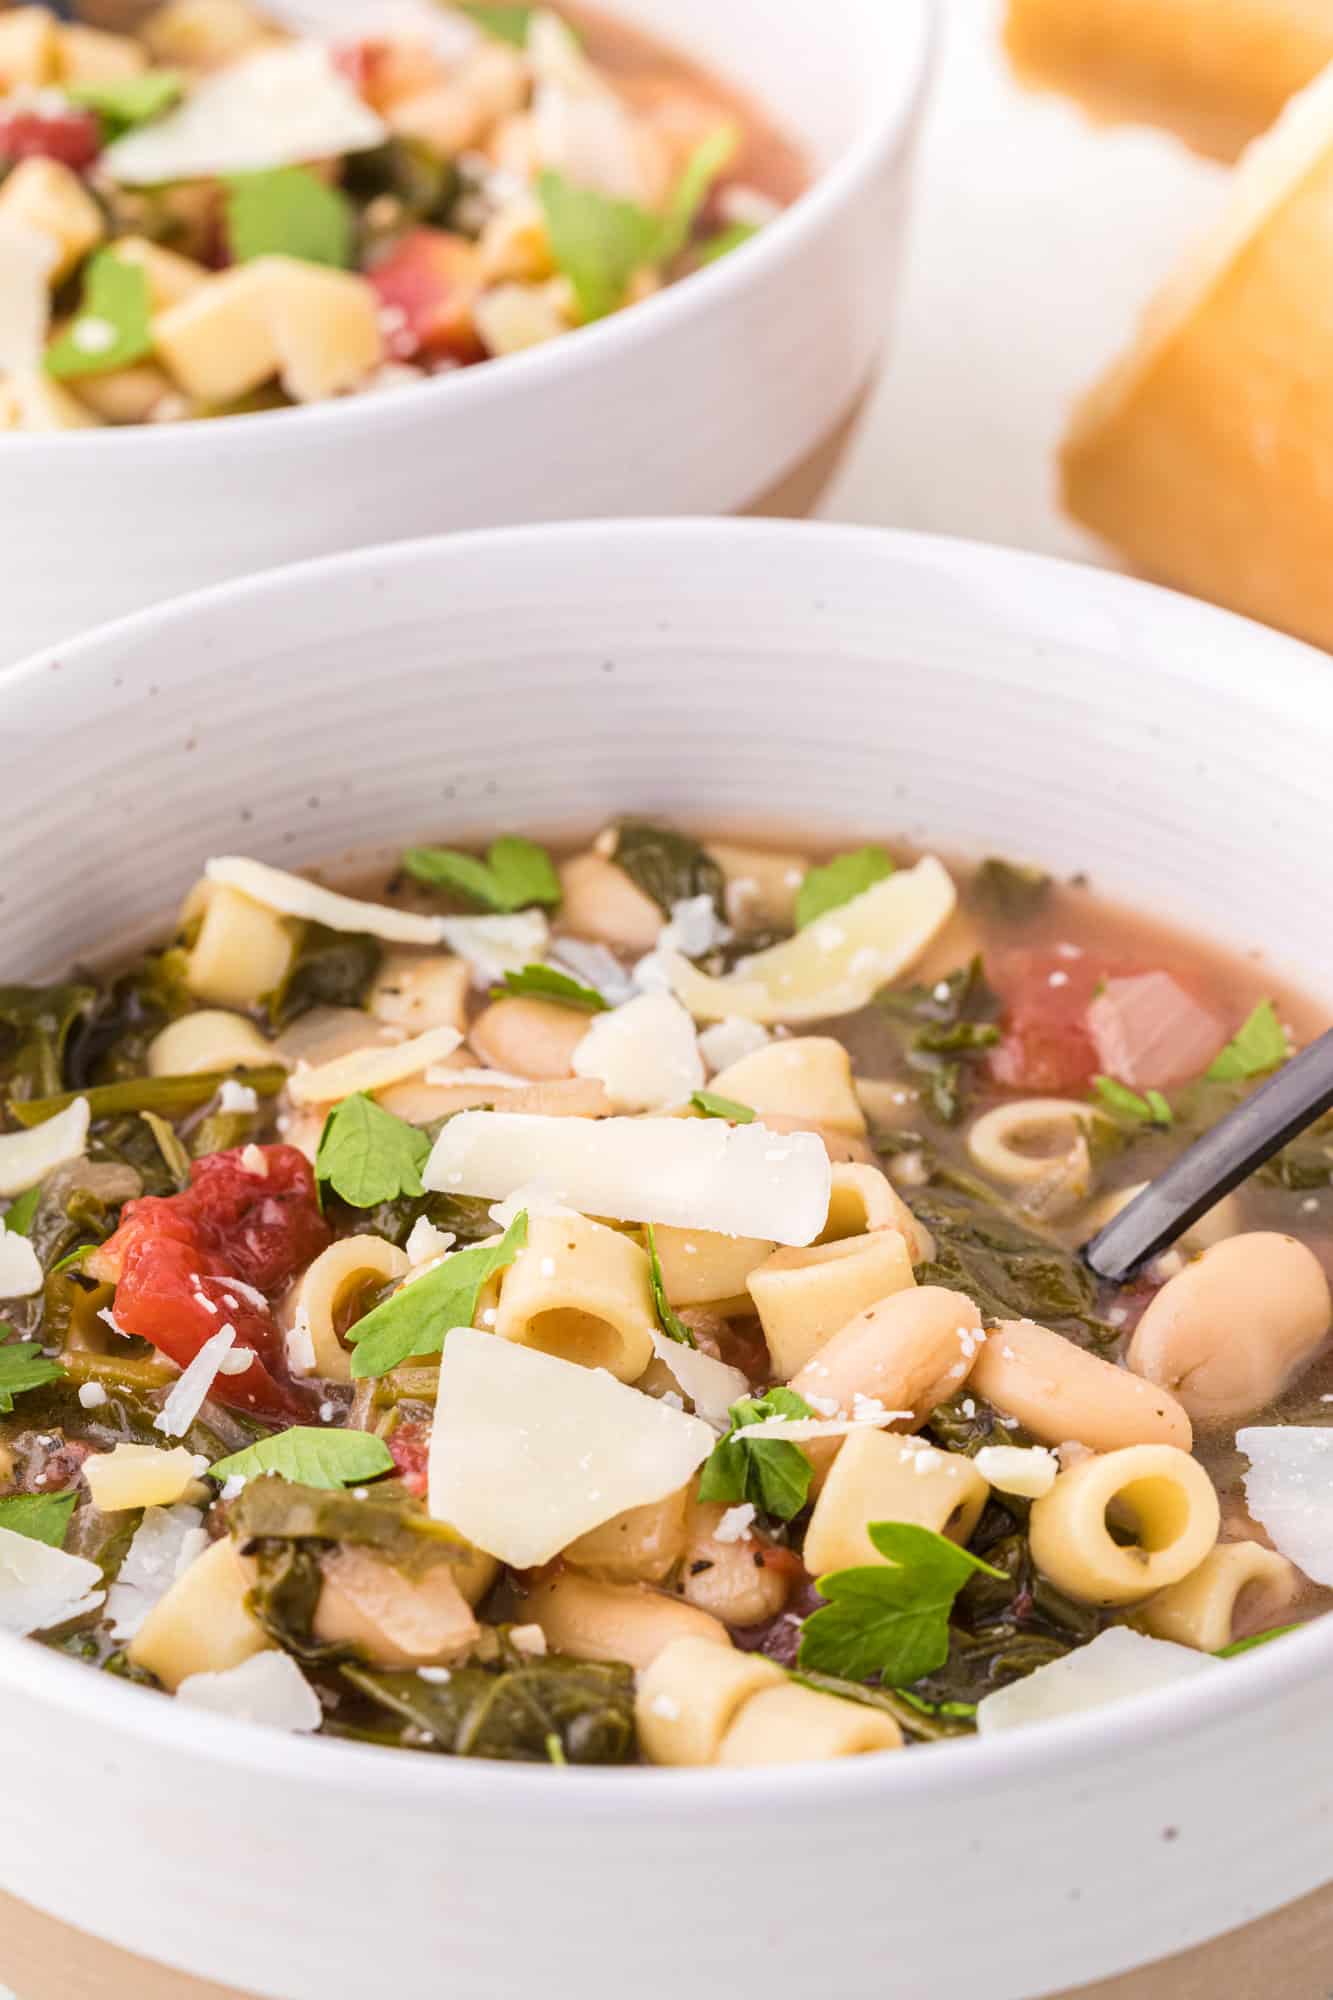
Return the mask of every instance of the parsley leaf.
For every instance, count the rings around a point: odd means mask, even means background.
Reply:
[[[1039,867],[1012,862],[1000,857],[989,857],[980,864],[972,879],[969,894],[974,903],[1003,921],[1018,923],[1033,917],[1046,901],[1052,888],[1052,878]]]
[[[608,1011],[608,1003],[596,990],[549,966],[535,964],[526,966],[520,971],[505,972],[503,984],[492,988],[492,997],[517,996],[544,999],[575,1009],[591,1013]]]
[[[45,371],[58,378],[67,379],[119,369],[151,353],[150,296],[146,274],[140,266],[120,260],[111,249],[103,249],[86,266],[81,304],[71,323],[45,354]]]
[[[796,1444],[778,1439],[745,1440],[744,1429],[774,1416],[795,1419],[812,1418],[815,1413],[800,1395],[780,1385],[759,1398],[745,1398],[730,1406],[731,1428],[704,1465],[698,1492],[701,1502],[752,1503],[759,1511],[783,1520],[791,1520],[805,1505],[814,1470],[808,1457]]]
[[[877,1674],[889,1686],[908,1686],[946,1664],[949,1650],[949,1618],[956,1596],[974,1573],[980,1572],[1004,1582],[1008,1577],[945,1537],[912,1523],[876,1522],[868,1525],[869,1538],[887,1563],[841,1570],[817,1579],[817,1588],[828,1603],[804,1621],[798,1666],[862,1682]]]
[[[26,1236],[30,1234],[32,1222],[40,1197],[41,1189],[40,1184],[21,1194],[11,1202],[3,1217],[3,1227],[10,1232]]]
[[[696,246],[695,254],[701,266],[717,262],[745,244],[761,232],[759,225],[737,221]]]
[[[338,1102],[329,1113],[321,1133],[315,1161],[315,1176],[321,1186],[329,1186],[352,1207],[367,1209],[404,1196],[415,1197],[425,1193],[420,1173],[432,1147],[428,1134],[384,1109],[365,1093],[356,1093]]]
[[[535,905],[556,906],[562,897],[559,879],[547,850],[521,836],[505,836],[491,843],[485,861],[459,851],[441,848],[413,848],[404,853],[403,864],[409,874],[429,887],[454,890],[486,908],[499,913],[507,913]]]
[[[650,1260],[650,1284],[656,1313],[661,1329],[671,1340],[695,1349],[697,1343],[691,1330],[676,1314],[667,1299],[659,1255],[656,1246],[654,1225],[648,1224],[645,1228],[645,1238]]]
[[[519,1214],[498,1243],[482,1244],[451,1254],[433,1269],[403,1287],[350,1328],[346,1337],[353,1346],[352,1375],[358,1379],[381,1377],[411,1357],[441,1352],[447,1333],[455,1327],[471,1325],[481,1290],[491,1276],[510,1265],[527,1240],[527,1211]]]
[[[176,71],[161,69],[133,75],[83,82],[73,82],[65,86],[65,93],[71,101],[98,114],[111,136],[117,137],[134,128],[156,120],[174,106],[182,94],[183,80]]]
[[[1289,1058],[1287,1037],[1271,999],[1259,1003],[1232,1039],[1216,1058],[1205,1074],[1208,1081],[1231,1081],[1247,1079],[1278,1068]]]
[[[707,135],[692,152],[670,197],[662,227],[655,261],[668,262],[683,250],[714,182],[738,149],[741,134],[734,124],[726,123]]]
[[[14,1396],[36,1388],[43,1387],[64,1378],[65,1371],[58,1363],[44,1355],[40,1346],[36,1342],[15,1340],[13,1327],[0,1321],[0,1414],[10,1414],[14,1408]]]
[[[797,894],[795,915],[798,930],[803,929],[833,909],[843,905],[895,872],[895,863],[882,847],[874,844],[837,856],[827,864],[809,869]]]
[[[353,261],[354,217],[351,204],[338,188],[330,187],[305,167],[285,166],[231,176],[227,183],[225,222],[227,238],[233,261],[238,264],[268,255],[284,255],[316,264],[348,269]]]
[[[460,10],[479,28],[487,34],[521,49],[526,49],[531,22],[537,10],[534,6],[481,4],[481,0],[456,0]]]
[[[0,1529],[6,1529],[54,1548],[62,1548],[68,1524],[79,1497],[76,1490],[57,1494],[17,1495],[0,1500]]]
[[[756,1113],[753,1108],[723,1095],[706,1090],[699,1090],[692,1093],[690,1103],[708,1116],[725,1119],[737,1124],[747,1124],[755,1121]]]
[[[583,317],[590,321],[610,315],[623,304],[633,273],[655,261],[663,227],[661,219],[634,203],[607,197],[594,189],[579,187],[549,168],[540,174],[537,187],[554,261],[573,286]]]
[[[1160,1091],[1151,1089],[1141,1096],[1115,1079],[1105,1075],[1098,1075],[1093,1078],[1094,1089],[1108,1109],[1136,1123],[1170,1126],[1175,1119],[1170,1104]]]
[[[223,1482],[237,1475],[249,1479],[272,1473],[293,1483],[326,1490],[337,1489],[379,1476],[394,1469],[394,1460],[384,1440],[369,1432],[297,1426],[258,1442],[211,1465],[210,1476]]]
[[[1302,1628],[1299,1624],[1290,1624],[1268,1629],[1234,1641],[1218,1650],[1214,1657],[1225,1659],[1237,1657]]]

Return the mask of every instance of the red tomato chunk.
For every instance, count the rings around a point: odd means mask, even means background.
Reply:
[[[990,1067],[995,1081],[1005,1087],[1044,1093],[1084,1092],[1101,1067],[1087,1018],[1089,1005],[1112,969],[1105,960],[1069,948],[1065,953],[1058,948],[1011,952],[998,957],[988,973],[1004,1004],[1001,1040],[992,1053]]]
[[[0,160],[13,161],[36,157],[57,161],[76,171],[81,171],[91,165],[102,149],[101,123],[92,112],[73,106],[58,111],[14,110],[0,115]]]
[[[302,1154],[287,1145],[258,1148],[264,1172],[244,1164],[251,1150],[210,1155],[193,1163],[190,1188],[173,1197],[147,1197],[127,1203],[118,1229],[90,1267],[116,1284],[115,1321],[127,1333],[144,1338],[184,1368],[207,1340],[229,1323],[236,1330],[236,1348],[250,1347],[256,1358],[242,1374],[217,1376],[212,1394],[233,1407],[275,1416],[300,1413],[302,1402],[288,1382],[282,1336],[271,1303],[333,1237],[318,1207],[312,1170]]]
[[[399,1424],[386,1441],[396,1467],[408,1490],[418,1497],[424,1497],[426,1493],[430,1440],[430,1429],[424,1422],[409,1419]]]

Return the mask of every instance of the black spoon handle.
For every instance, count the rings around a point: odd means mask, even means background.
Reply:
[[[1149,1260],[1171,1246],[1197,1219],[1323,1113],[1333,1107],[1333,1028],[1312,1043],[1190,1147],[1083,1247],[1082,1258],[1097,1276],[1116,1283],[1128,1280]]]

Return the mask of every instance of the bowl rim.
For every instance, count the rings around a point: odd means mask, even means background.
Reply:
[[[688,1790],[713,1812],[749,1814],[757,1804],[791,1800],[832,1809],[865,1793],[906,1800],[934,1787],[946,1798],[1005,1792],[1015,1785],[1092,1768],[1101,1752],[1138,1753],[1210,1728],[1314,1680],[1333,1664],[1333,1613],[1227,1663],[1227,1671],[1027,1729],[930,1745],[930,1756],[857,1758],[735,1771],[629,1767],[568,1768],[552,1791],[546,1767],[391,1753],[376,1745],[292,1735],[167,1701],[24,1638],[0,1632],[0,1689],[25,1694],[142,1744],[312,1786],[404,1800],[457,1799],[476,1811],[497,1800],[522,1806],[572,1795],[580,1813],[622,1813]],[[604,561],[608,543],[715,545],[719,538],[778,547],[836,542],[870,562],[883,553],[913,566],[950,573],[960,588],[1017,579],[1024,604],[1056,593],[1112,620],[1133,614],[1136,631],[1187,620],[1200,638],[1232,641],[1171,652],[1172,672],[1253,700],[1255,651],[1267,655],[1263,699],[1309,721],[1322,710],[1333,731],[1333,687],[1324,653],[1265,626],[1152,583],[1059,558],[974,541],[840,523],[667,517],[485,529],[422,538],[305,561],[183,595],[83,633],[67,645],[40,651],[0,673],[0,697],[21,700],[24,680],[48,672],[55,654],[64,668],[97,665],[99,655],[131,653],[137,642],[223,607],[305,594],[325,577],[344,583],[387,570],[430,573],[497,544],[510,562],[532,543],[595,547]]]
[[[877,79],[883,84],[850,148],[748,243],[649,298],[549,342],[417,384],[268,411],[241,413],[220,420],[96,427],[57,433],[15,433],[0,441],[0,465],[56,449],[74,460],[85,453],[108,457],[144,451],[159,457],[189,456],[200,448],[212,459],[220,449],[276,449],[298,423],[305,437],[317,439],[320,427],[345,435],[374,424],[384,407],[425,416],[435,398],[454,397],[466,409],[485,406],[506,394],[511,385],[556,383],[575,373],[613,365],[621,352],[657,332],[667,337],[680,322],[726,306],[778,264],[799,258],[807,244],[878,175],[900,149],[922,99],[939,30],[935,0],[893,0],[903,28],[905,58],[900,68]]]

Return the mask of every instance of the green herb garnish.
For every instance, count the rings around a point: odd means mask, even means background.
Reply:
[[[336,1104],[327,1116],[317,1148],[315,1174],[320,1186],[327,1186],[352,1207],[365,1209],[406,1196],[415,1197],[425,1192],[420,1174],[432,1148],[428,1134],[384,1109],[365,1093],[355,1093]]]
[[[1160,1091],[1150,1089],[1141,1096],[1115,1079],[1105,1075],[1099,1075],[1093,1078],[1094,1089],[1108,1109],[1119,1116],[1136,1123],[1171,1126],[1174,1116],[1170,1104]]]
[[[72,102],[95,112],[104,123],[108,137],[118,137],[130,130],[158,119],[174,106],[182,95],[183,79],[175,71],[160,69],[139,74],[86,82],[73,82],[65,86],[65,93]]]
[[[335,1490],[375,1478],[393,1469],[393,1458],[383,1439],[369,1432],[298,1426],[268,1437],[213,1464],[209,1469],[211,1477],[223,1482],[238,1476],[249,1479],[271,1474],[309,1488]]]
[[[800,1395],[781,1385],[758,1398],[745,1398],[730,1406],[731,1429],[712,1452],[703,1469],[699,1489],[700,1501],[731,1504],[752,1503],[759,1511],[784,1521],[792,1519],[806,1504],[813,1472],[809,1458],[796,1444],[776,1438],[746,1439],[745,1430],[770,1418],[810,1419],[815,1413]]]
[[[0,1528],[14,1532],[53,1548],[63,1547],[67,1527],[79,1497],[76,1490],[62,1493],[11,1496],[0,1500]]]
[[[1273,1002],[1267,999],[1261,1001],[1204,1074],[1209,1081],[1231,1081],[1248,1079],[1276,1069],[1288,1060],[1289,1050],[1287,1036],[1278,1018]]]
[[[1217,1651],[1215,1657],[1226,1659],[1237,1657],[1302,1628],[1299,1624],[1288,1624],[1260,1632],[1234,1641]]]
[[[1051,876],[1039,868],[1011,862],[1002,858],[990,857],[982,862],[974,874],[970,887],[970,899],[1005,922],[1016,923],[1030,919],[1044,905],[1052,886]]]
[[[85,271],[82,300],[69,326],[46,352],[45,372],[63,380],[120,369],[147,356],[152,350],[150,291],[144,269],[117,257],[112,249],[103,249],[90,259]]]
[[[757,1115],[753,1108],[723,1095],[706,1090],[699,1090],[692,1093],[690,1101],[692,1105],[709,1117],[724,1119],[737,1124],[753,1123]]]
[[[913,1524],[880,1521],[867,1526],[871,1543],[888,1562],[839,1571],[817,1579],[817,1590],[829,1602],[804,1621],[798,1666],[861,1682],[877,1675],[889,1686],[908,1686],[945,1665],[949,1655],[949,1617],[958,1593],[976,1572],[1008,1582],[1007,1576],[940,1534]]]
[[[526,49],[531,24],[537,8],[525,5],[482,4],[482,0],[456,0],[459,10],[486,34],[520,49]]]
[[[441,1352],[447,1333],[457,1326],[471,1326],[483,1286],[494,1274],[510,1265],[527,1240],[527,1211],[517,1215],[499,1242],[453,1253],[435,1267],[403,1287],[350,1328],[346,1337],[353,1347],[352,1374],[356,1379],[379,1378],[411,1357]]]
[[[30,1234],[31,1226],[41,1194],[40,1184],[21,1194],[11,1202],[3,1217],[3,1226],[8,1232],[25,1236]]]
[[[188,1152],[171,1124],[154,1111],[145,1109],[140,1116],[151,1132],[162,1158],[178,1189],[182,1190],[189,1185],[191,1176],[191,1160]]]
[[[14,1327],[0,1321],[0,1414],[8,1415],[12,1412],[16,1395],[51,1384],[64,1378],[65,1371],[57,1362],[46,1356],[37,1342],[16,1340]]]
[[[692,152],[671,195],[661,227],[655,262],[666,263],[679,254],[688,242],[699,214],[716,179],[738,149],[741,135],[735,124],[728,123],[718,127],[701,141]]]
[[[700,264],[706,266],[720,261],[761,233],[759,225],[743,222],[737,222],[730,225],[696,246],[695,255]]]
[[[547,849],[521,836],[505,836],[491,843],[484,861],[460,851],[434,847],[409,849],[403,856],[403,867],[415,879],[431,888],[453,890],[494,913],[508,913],[536,905],[554,907],[562,899],[559,878]]]
[[[659,1255],[656,1247],[654,1226],[649,1224],[645,1226],[645,1237],[650,1263],[650,1282],[656,1314],[662,1331],[674,1341],[694,1349],[698,1344],[691,1330],[676,1314],[667,1299]]]
[[[492,988],[492,997],[531,997],[546,1000],[574,1009],[591,1013],[608,1011],[608,1004],[602,995],[594,989],[549,966],[532,963],[518,971],[506,971],[502,985]]]
[[[795,914],[797,929],[803,929],[830,911],[847,903],[896,871],[894,861],[881,846],[871,845],[834,857],[829,863],[809,869],[797,894]]]
[[[233,261],[238,264],[269,255],[283,255],[314,264],[344,269],[353,263],[355,224],[353,207],[340,189],[328,185],[308,169],[297,166],[284,166],[232,176],[226,183],[225,230]]]
[[[653,263],[661,236],[662,220],[634,203],[611,198],[595,190],[578,186],[549,168],[540,174],[537,185],[554,261],[573,286],[583,317],[591,322],[611,314],[623,304],[634,272]]]

